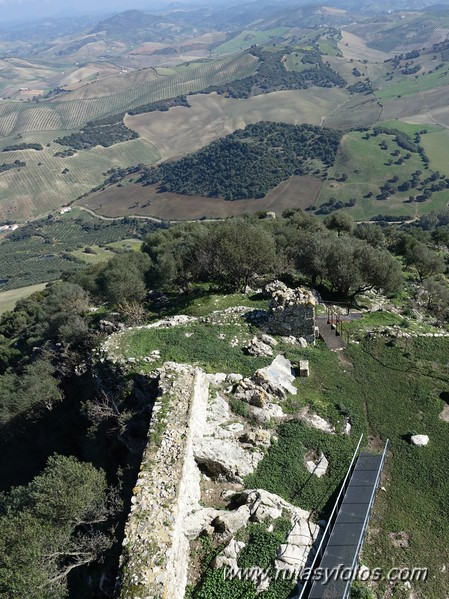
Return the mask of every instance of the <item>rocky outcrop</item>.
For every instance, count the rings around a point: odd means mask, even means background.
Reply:
[[[335,434],[335,427],[328,422],[323,418],[309,410],[308,406],[299,413],[298,417],[302,422],[308,426],[329,434]]]
[[[241,541],[236,541],[235,539],[231,539],[231,540],[228,544],[215,559],[213,564],[215,568],[227,567],[233,570],[237,568],[237,559],[240,552],[245,547],[245,543]]]
[[[208,475],[214,478],[221,476],[230,481],[241,483],[243,478],[254,471],[263,454],[256,449],[244,449],[238,438],[245,429],[244,425],[236,422],[230,411],[229,404],[218,393],[215,396],[210,398],[207,408],[206,419],[202,429],[197,429],[194,447],[194,456],[197,463]]]
[[[237,385],[234,392],[234,397],[241,400],[251,405],[262,409],[266,408],[275,401],[285,399],[288,393],[296,395],[297,390],[292,384],[295,379],[291,363],[283,355],[278,355],[269,366],[259,369],[252,377],[241,380]]]
[[[255,336],[251,341],[249,345],[246,350],[249,355],[258,356],[273,356],[273,350],[271,346]]]
[[[294,519],[294,525],[288,536],[286,543],[280,545],[278,552],[278,556],[275,562],[275,568],[279,571],[298,571],[306,565],[309,559],[313,545],[319,534],[319,526],[311,522],[307,519]]]

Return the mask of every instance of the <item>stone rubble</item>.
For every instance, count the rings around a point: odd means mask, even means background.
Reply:
[[[246,350],[249,355],[258,356],[273,356],[273,350],[271,346],[263,342],[262,340],[255,336],[251,341],[249,345]]]
[[[258,408],[265,409],[269,408],[274,402],[285,399],[289,393],[295,395],[297,394],[297,390],[292,384],[296,377],[292,373],[292,367],[291,362],[281,355],[278,355],[269,366],[259,369],[252,377],[243,379],[238,383],[234,391],[234,397]]]

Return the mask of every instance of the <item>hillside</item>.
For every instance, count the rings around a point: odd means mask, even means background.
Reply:
[[[304,125],[299,126],[261,121],[254,125],[248,125],[245,129],[237,131],[221,140],[214,142],[205,148],[176,162],[165,163],[158,167],[144,171],[138,182],[146,184],[158,183],[161,191],[176,192],[187,195],[199,195],[229,199],[256,198],[265,196],[267,192],[293,175],[318,174],[326,176],[326,169],[333,165],[340,140],[340,134],[336,131]]]
[[[446,511],[448,484],[446,475],[449,378],[447,371],[449,291],[444,262],[449,252],[447,209],[415,224],[382,228],[329,219],[325,226],[312,217],[294,210],[275,220],[259,216],[213,224],[189,223],[149,234],[140,251],[125,251],[74,273],[20,301],[15,310],[0,317],[1,348],[0,459],[0,590],[16,599],[76,598],[94,599],[100,589],[117,592],[122,599],[172,588],[173,572],[183,573],[182,584],[193,599],[240,596],[256,599],[258,581],[223,576],[223,567],[263,568],[270,598],[287,599],[297,576],[276,576],[276,571],[285,570],[292,551],[304,563],[329,513],[361,434],[363,449],[377,454],[390,441],[386,465],[363,548],[362,563],[385,573],[381,579],[356,581],[353,592],[374,598],[392,592],[399,598],[410,591],[425,599],[445,596],[449,588],[441,569],[449,555]],[[342,299],[352,315],[342,326],[344,348],[335,353],[314,336],[315,326],[326,327],[326,308],[311,290],[319,282],[320,294],[334,310]],[[428,579],[388,579],[392,563],[406,571],[412,562],[428,569]],[[41,235],[56,235],[53,223],[40,223]],[[427,435],[427,445],[415,445],[415,434]],[[261,287],[264,292],[240,291],[248,285]]]

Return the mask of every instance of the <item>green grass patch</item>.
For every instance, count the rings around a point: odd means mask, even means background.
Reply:
[[[246,355],[242,348],[249,342],[253,335],[249,327],[243,321],[242,324],[218,324],[197,323],[165,329],[139,329],[124,334],[120,339],[120,351],[127,358],[139,358],[147,355],[152,351],[158,349],[161,353],[161,360],[151,364],[151,369],[160,366],[166,361],[175,361],[181,363],[194,363],[209,372],[236,372],[248,377],[256,370],[270,363],[272,359]],[[230,344],[234,339],[238,339],[238,344],[234,347]]]
[[[333,40],[326,39],[324,40],[320,40],[318,44],[319,49],[322,54],[330,56],[342,56],[341,50],[339,49],[337,41]]]
[[[344,477],[351,460],[354,449],[354,439],[335,435],[330,435],[307,427],[299,422],[293,421],[281,425],[278,429],[278,442],[270,448],[267,454],[259,464],[257,470],[245,479],[246,486],[250,488],[262,488],[279,495],[288,501],[305,509],[312,510],[318,515],[323,511]],[[328,459],[330,464],[328,472],[325,477],[319,478],[312,476],[307,470],[304,463],[304,457],[309,449],[324,453]]]
[[[95,264],[106,261],[113,257],[115,253],[105,248],[94,245],[92,246],[88,246],[84,249],[80,249],[70,252],[71,255],[83,261],[87,264]]]
[[[107,244],[108,248],[120,249],[135,251],[139,251],[142,244],[142,240],[138,239],[125,239]]]
[[[406,191],[397,191],[384,200],[376,199],[381,187],[389,180],[395,177],[399,178],[393,184],[396,188],[406,181],[410,181],[414,171],[421,171],[420,180],[429,177],[432,171],[424,169],[424,165],[418,153],[411,153],[410,159],[404,159],[408,152],[398,146],[392,135],[379,134],[365,139],[366,132],[352,131],[344,137],[337,155],[335,164],[330,170],[329,177],[322,189],[316,205],[318,207],[334,198],[345,203],[352,199],[356,199],[356,206],[345,209],[357,220],[368,220],[373,216],[380,214],[395,216],[408,215],[412,217],[428,212],[444,204],[449,195],[448,190],[436,192],[425,202],[407,202],[410,195],[417,196],[422,192],[413,188]],[[443,143],[445,131],[421,135],[421,142],[425,148],[431,147],[434,136],[442,136],[440,142]],[[444,157],[436,163],[430,157],[430,168],[444,173]],[[384,141],[387,145],[387,149],[382,149],[379,145]],[[442,152],[443,156],[448,156],[448,151],[446,147]],[[341,174],[346,174],[346,180],[340,181]],[[393,164],[402,158],[402,164]]]
[[[380,101],[384,100],[400,98],[400,97],[407,96],[424,91],[433,89],[449,85],[449,68],[445,68],[435,72],[418,75],[417,79],[413,78],[400,82],[389,85],[376,91],[375,94]]]
[[[349,347],[349,354],[354,364],[354,376],[366,407],[371,434],[384,440],[389,437],[391,444],[386,473],[387,492],[379,494],[371,524],[373,532],[365,545],[363,562],[370,566],[389,567],[411,567],[419,565],[429,568],[429,580],[425,583],[413,583],[416,592],[424,599],[446,596],[448,588],[447,578],[441,574],[441,566],[449,560],[449,525],[447,517],[447,498],[449,494],[449,480],[446,474],[449,466],[449,451],[447,443],[448,425],[437,417],[444,405],[439,394],[449,390],[448,361],[449,340],[419,338],[409,341],[406,351],[403,341],[396,343],[380,338]],[[417,448],[409,444],[406,435],[413,431],[429,435],[431,441],[427,447]],[[406,550],[393,546],[389,534],[404,531],[409,535],[409,546]]]
[[[443,130],[443,127],[437,125],[427,124],[417,124],[409,123],[405,121],[395,119],[393,120],[379,122],[376,126],[396,129],[407,134],[412,137],[417,133],[420,133],[425,130],[429,133],[439,132]],[[428,139],[427,137],[422,139]]]
[[[284,63],[285,67],[288,71],[295,71],[300,72],[308,68],[310,68],[310,64],[305,64],[301,62],[301,58],[306,54],[301,52],[297,51],[285,55],[284,59]]]
[[[16,304],[19,300],[24,299],[35,293],[44,289],[47,283],[41,283],[43,284],[34,285],[11,290],[7,291],[0,292],[0,315],[7,311],[13,310]]]
[[[448,130],[441,131],[422,136],[422,144],[431,162],[432,168],[439,171],[449,176],[449,134]]]

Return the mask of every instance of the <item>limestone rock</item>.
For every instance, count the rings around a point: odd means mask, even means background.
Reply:
[[[287,285],[286,285],[282,282],[278,280],[276,280],[271,282],[264,287],[263,292],[266,297],[270,297],[271,296],[276,292],[281,290],[282,291],[286,292],[288,289]]]
[[[185,315],[175,315],[175,316],[160,320],[150,324],[142,326],[135,328],[144,328],[148,329],[155,328],[170,328],[175,326],[179,326],[191,323],[196,321],[197,319],[196,317]]]
[[[419,434],[417,435],[413,435],[410,440],[413,445],[421,447],[422,446],[426,446],[429,442],[429,438],[427,435]]]
[[[275,562],[276,569],[281,570],[299,569],[305,566],[313,549],[313,545],[319,534],[319,526],[310,522],[306,519],[296,519],[294,525],[287,538],[287,542],[281,545],[278,550],[278,556]]]
[[[261,429],[256,430],[248,431],[243,434],[239,439],[240,443],[245,443],[256,446],[267,448],[271,445],[271,435],[270,431]]]
[[[202,508],[188,515],[183,524],[184,535],[190,540],[196,539],[203,531],[208,529],[215,518],[219,515],[219,511],[212,508]]]
[[[226,378],[226,380],[228,383],[235,384],[239,382],[243,379],[243,376],[241,374],[233,373],[229,373]]]
[[[208,437],[204,437],[195,443],[194,448],[194,455],[196,462],[206,470],[209,476],[213,478],[222,476],[231,481],[242,482],[242,478],[253,472],[259,462],[263,456],[261,452],[256,450],[252,451],[245,451],[240,445],[237,440]]]
[[[299,345],[298,340],[295,336],[291,335],[289,336],[282,336],[281,338],[282,342],[286,343],[290,345]]]
[[[299,363],[299,376],[302,378],[308,378],[310,375],[309,365],[309,361],[307,360],[300,360]]]
[[[219,534],[229,535],[233,535],[244,526],[246,526],[250,518],[251,514],[250,508],[246,505],[242,505],[237,510],[229,511],[221,511],[217,517],[213,520],[212,525]]]
[[[278,345],[278,341],[271,336],[265,333],[261,335],[261,338],[262,342],[272,347],[274,347]]]
[[[314,474],[319,478],[325,475],[329,467],[329,463],[325,455],[321,452],[319,457],[317,461],[309,460],[305,462],[306,467],[308,471],[312,474]]]
[[[241,541],[236,541],[235,539],[231,539],[227,546],[219,553],[215,559],[213,564],[215,568],[228,567],[232,569],[237,567],[237,559],[240,552],[245,547],[245,543]]]
[[[277,495],[269,492],[263,489],[249,489],[240,494],[239,502],[249,505],[251,514],[251,520],[258,521],[262,521],[268,518],[274,519],[279,517],[284,512],[290,515],[295,521],[302,520],[307,520],[311,513],[289,503]]]
[[[210,374],[206,375],[211,385],[215,386],[219,386],[223,384],[226,380],[227,378],[227,374],[223,373],[216,373],[214,374]]]
[[[244,401],[249,404],[262,408],[270,401],[270,398],[266,391],[250,379],[243,379],[238,385],[236,389],[234,394],[235,398]]]
[[[285,415],[282,409],[279,405],[272,403],[267,403],[262,409],[256,406],[250,405],[248,410],[250,415],[257,423],[262,424],[270,421],[271,420],[280,420],[284,419]]]
[[[331,434],[335,434],[335,428],[328,422],[323,418],[314,413],[310,412],[308,407],[302,410],[299,414],[299,419],[307,425],[318,430]]]
[[[303,337],[301,337],[297,339],[297,341],[300,346],[300,347],[304,349],[308,347],[308,345],[307,340]]]
[[[269,366],[259,369],[252,378],[253,380],[267,391],[272,393],[284,400],[288,392],[296,396],[297,390],[292,384],[296,377],[292,373],[292,367],[291,362],[282,355],[278,355]]]

